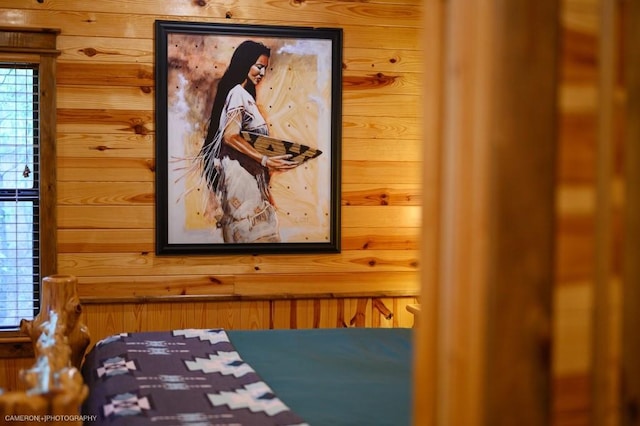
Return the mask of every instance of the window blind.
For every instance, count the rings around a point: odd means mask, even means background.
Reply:
[[[22,318],[30,319],[37,314],[39,307],[40,261],[39,250],[39,190],[39,92],[38,65],[26,63],[0,63],[0,329],[15,329]]]

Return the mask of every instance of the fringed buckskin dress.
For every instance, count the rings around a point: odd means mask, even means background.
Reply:
[[[268,126],[253,97],[242,85],[238,84],[230,90],[220,117],[220,125],[213,141],[202,152],[203,173],[207,176],[221,205],[223,214],[217,225],[222,228],[224,241],[230,243],[279,242],[280,238],[276,213],[269,190],[269,180],[270,176],[268,168],[253,159],[224,143],[223,138],[245,131],[268,135]]]

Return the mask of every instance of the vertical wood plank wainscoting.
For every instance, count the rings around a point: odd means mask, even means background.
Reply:
[[[292,329],[348,327],[413,327],[413,315],[406,309],[407,305],[416,303],[416,298],[342,298],[326,299],[238,300],[171,302],[153,302],[117,304],[84,304],[87,321],[87,325],[92,332],[92,340],[98,340],[109,335],[123,331],[138,331],[163,330],[181,328],[269,329]]]

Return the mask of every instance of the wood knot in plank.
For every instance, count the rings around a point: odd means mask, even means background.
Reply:
[[[154,74],[144,69],[139,69],[137,72],[137,77],[140,79],[153,80],[154,78]]]
[[[366,265],[371,267],[375,267],[379,263],[379,259],[373,258],[374,257],[370,258],[360,258],[353,261],[354,262],[361,265]]]
[[[151,132],[145,127],[144,123],[132,123],[131,129],[133,130],[135,134],[142,135],[147,135]]]
[[[194,0],[193,3],[196,6],[201,7],[205,7],[207,4],[206,0]]]
[[[141,86],[140,88],[143,93],[148,94],[152,92],[152,88],[148,86]]]
[[[360,88],[365,89],[386,87],[391,85],[397,80],[398,76],[389,76],[379,72],[377,73],[363,76],[343,77],[343,85],[348,86],[351,88]]]
[[[84,49],[80,49],[80,52],[84,54],[89,57],[92,57],[98,54],[98,51],[94,48],[86,48]]]
[[[233,16],[231,12],[232,11],[227,11],[225,15],[226,20],[227,19],[231,19]]]

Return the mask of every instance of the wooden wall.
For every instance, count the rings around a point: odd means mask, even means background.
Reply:
[[[420,40],[422,4],[421,0],[340,0],[322,1],[290,0],[168,1],[3,0],[0,6],[0,21],[7,25],[60,28],[58,71],[58,272],[77,276],[88,322],[95,339],[117,331],[189,326],[219,326],[242,328],[341,326],[411,326],[412,318],[406,314],[405,305],[415,302],[419,287],[419,247],[435,247],[420,240],[421,212],[437,212],[437,173],[431,173],[421,187],[423,146],[438,155],[437,144],[422,137],[422,80],[434,57],[423,54]],[[157,19],[336,27],[344,28],[342,179],[342,254],[294,255],[159,257],[154,256],[154,134],[153,22]],[[562,0],[558,131],[556,264],[553,335],[554,425],[588,424],[590,403],[591,327],[595,249],[595,171],[597,120],[597,48],[600,12],[597,0]],[[426,238],[436,238],[436,215],[424,222]],[[0,370],[16,371],[22,360],[5,361]],[[386,319],[383,306],[395,313],[392,319]],[[424,167],[438,168],[439,158]]]
[[[106,308],[103,303],[195,296],[236,299],[308,298],[342,296],[408,297],[413,302],[418,291],[417,252],[422,195],[420,187],[420,115],[418,90],[422,68],[418,38],[421,9],[419,2],[411,1],[378,4],[375,8],[352,1],[321,2],[265,2],[249,0],[228,2],[102,1],[14,1],[2,2],[1,20],[12,25],[60,28],[58,70],[58,272],[78,276],[80,296],[86,304],[89,323]],[[344,28],[342,177],[342,254],[298,255],[154,256],[154,21],[158,19],[236,23],[338,27]],[[278,316],[257,302],[251,302],[259,317]],[[271,323],[245,321],[231,324],[261,328]],[[200,309],[183,302],[178,305],[157,305],[169,308]],[[135,305],[117,304],[108,308],[128,312]],[[291,302],[280,302],[290,310]]]
[[[351,1],[332,2],[239,0],[229,1],[163,1],[8,0],[0,3],[0,22],[7,26],[59,28],[57,69],[58,273],[76,275],[88,325],[94,340],[115,332],[186,327],[269,328],[340,327],[411,327],[414,322],[405,305],[416,302],[419,291],[419,240],[422,203],[434,201],[421,188],[421,77],[424,67],[419,39],[422,6],[419,1],[407,0],[369,4]],[[342,250],[341,254],[271,255],[159,256],[154,255],[155,139],[154,23],[157,19],[230,23],[336,27],[344,29],[342,132]],[[20,361],[6,361],[4,368],[20,367]],[[14,379],[6,378],[8,388],[15,385]]]

